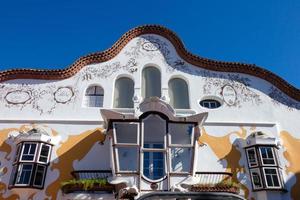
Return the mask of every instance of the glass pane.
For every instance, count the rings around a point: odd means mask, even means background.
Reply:
[[[193,130],[194,125],[192,124],[187,124],[173,123],[169,123],[169,132],[171,136],[171,144],[192,144],[192,140]]]
[[[131,79],[123,77],[118,79],[115,84],[114,101],[114,107],[117,108],[133,108],[134,104],[133,105],[134,87],[134,83]]]
[[[42,144],[40,155],[39,161],[42,162],[47,163],[50,150],[50,146],[45,144]]]
[[[272,149],[272,147],[260,147],[261,156],[262,158],[263,164],[271,165],[275,165],[275,161]]]
[[[138,161],[138,153],[137,148],[133,147],[119,147],[115,149],[117,150],[116,151],[118,156],[119,168],[120,171],[137,171]]]
[[[249,164],[252,168],[252,166],[256,166],[257,165],[256,154],[255,149],[248,149],[247,151],[249,162]]]
[[[191,170],[192,152],[192,148],[171,148],[171,166],[172,172],[190,172]]]
[[[147,67],[143,70],[142,75],[142,96],[145,98],[153,97],[155,96],[160,98],[161,96],[161,76],[160,72],[157,68],[153,67]]]
[[[165,160],[165,156],[164,152],[144,152],[144,153],[143,174],[148,178],[154,180],[160,179],[160,178],[164,177],[165,173],[164,166]],[[152,146],[151,144],[150,147]]]
[[[30,183],[30,179],[32,171],[33,165],[31,164],[21,164],[19,167],[18,175],[17,177],[16,184],[23,184],[28,185]]]
[[[38,165],[36,171],[34,183],[34,185],[38,186],[42,186],[45,172],[46,167],[44,166]]]
[[[170,104],[173,108],[180,109],[189,109],[189,99],[188,86],[186,82],[182,79],[178,78],[173,78],[175,79],[170,80],[169,85],[169,90]]]
[[[138,124],[134,123],[114,123],[116,138],[116,142],[119,143],[132,143],[137,144]]]
[[[143,122],[143,126],[144,140],[144,144],[159,144],[163,146],[165,145],[163,145],[165,141],[164,140],[166,133],[166,121],[163,119],[158,115],[150,114]],[[156,146],[155,146],[151,148],[160,148]],[[144,148],[148,148],[148,147],[144,145]]]
[[[37,144],[33,143],[26,143],[25,142],[22,156],[22,160],[31,161],[33,161],[36,149]]]

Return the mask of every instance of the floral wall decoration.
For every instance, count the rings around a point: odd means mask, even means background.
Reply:
[[[58,105],[62,104],[67,105],[73,103],[77,95],[78,91],[70,86],[57,86],[53,84],[42,87],[36,87],[33,85],[27,85],[23,84],[19,85],[4,85],[4,84],[0,86],[0,100],[4,105],[5,107],[10,108],[18,108],[22,110],[26,107],[31,107],[32,109],[37,111],[40,115],[45,114],[51,114],[55,109]]]
[[[203,94],[210,95],[215,95],[219,96],[224,99],[224,103],[228,106],[239,107],[240,109],[242,103],[250,102],[256,105],[261,105],[262,103],[260,96],[249,87],[251,81],[249,78],[241,76],[240,74],[223,74],[215,73],[205,70],[196,70],[204,76]]]
[[[128,73],[133,73],[137,71],[138,64],[136,60],[137,59],[131,58],[124,64],[123,64],[120,62],[119,61],[111,63],[98,66],[89,66],[84,69],[79,73],[79,78],[80,76],[82,81],[87,81],[92,80],[95,78],[103,78],[105,79],[109,77],[113,74],[122,69],[123,70],[130,72]]]
[[[292,99],[286,95],[281,91],[275,87],[273,86],[272,85],[269,89],[269,94],[268,94],[272,99],[272,103],[273,101],[274,105],[279,106],[282,104],[285,105],[288,110],[293,111],[295,109],[300,110],[300,104],[299,102]]]

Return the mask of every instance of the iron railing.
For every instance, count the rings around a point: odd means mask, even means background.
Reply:
[[[110,170],[78,170],[76,171],[72,171],[71,174],[74,178],[78,180],[81,179],[106,179],[111,176],[112,176],[112,171]]]

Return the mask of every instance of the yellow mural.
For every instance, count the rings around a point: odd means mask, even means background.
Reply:
[[[97,129],[91,130],[85,132],[78,135],[70,135],[66,142],[61,143],[61,145],[56,151],[58,159],[58,162],[52,163],[50,167],[51,170],[56,170],[60,173],[57,179],[51,183],[49,185],[46,189],[46,195],[51,199],[57,199],[57,194],[60,188],[61,182],[68,180],[72,178],[71,173],[74,170],[73,165],[73,161],[77,160],[81,160],[90,150],[97,141],[101,143],[105,141],[105,136],[102,129]]]
[[[283,145],[285,149],[284,154],[283,154],[286,159],[289,163],[289,166],[286,166],[286,172],[289,173],[293,173],[295,174],[296,182],[293,186],[291,190],[291,195],[293,199],[300,199],[300,189],[299,191],[300,185],[300,158],[299,154],[300,150],[300,139],[294,138],[296,137],[291,136],[291,134],[286,131],[281,131],[280,135],[282,142],[283,140]]]
[[[208,134],[204,128],[202,128],[201,136],[200,137],[198,141],[199,144],[207,144],[212,150],[218,158],[218,159],[222,160],[223,159],[227,161],[226,171],[229,172],[233,173],[233,179],[235,182],[239,183],[237,176],[238,172],[245,173],[245,171],[244,167],[239,164],[239,160],[241,159],[241,154],[239,150],[230,142],[230,137],[233,133],[239,137],[244,139],[246,137],[247,133],[246,129],[242,127],[239,128],[242,130],[229,133],[224,136],[219,137],[213,136]],[[245,193],[245,197],[248,197],[249,193],[249,192],[248,188],[244,185],[241,184],[241,188]]]

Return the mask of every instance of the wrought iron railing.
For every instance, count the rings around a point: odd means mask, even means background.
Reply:
[[[79,170],[71,172],[72,176],[76,179],[106,179],[111,176],[112,176],[112,171],[110,170]]]

